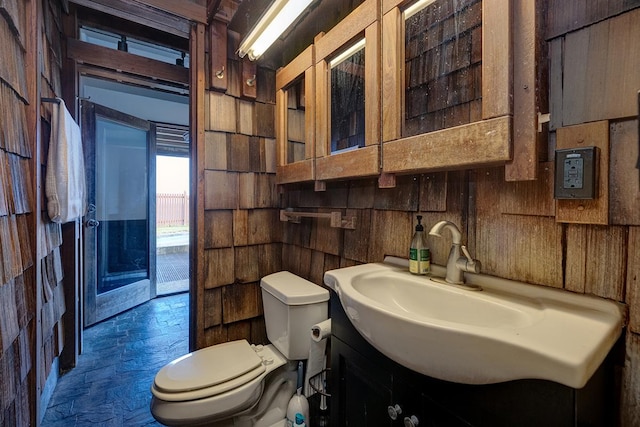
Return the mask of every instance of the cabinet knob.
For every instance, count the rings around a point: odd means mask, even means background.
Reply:
[[[404,426],[407,427],[414,427],[418,426],[419,422],[419,419],[414,415],[410,416],[412,417],[405,417],[403,421],[404,421]]]
[[[402,410],[400,406],[397,404],[393,405],[395,406],[388,406],[387,410],[389,415],[390,419],[395,421],[398,417],[398,415],[402,414]]]

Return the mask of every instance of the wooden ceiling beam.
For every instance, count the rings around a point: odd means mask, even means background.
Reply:
[[[188,0],[177,1],[173,0],[131,0],[132,3],[139,2],[145,4],[181,17],[190,21],[207,24],[207,8]]]
[[[104,68],[174,83],[189,84],[189,70],[183,67],[154,60],[129,53],[116,50],[72,39],[68,39],[67,53],[69,58],[84,64],[88,64]]]
[[[73,3],[133,22],[188,39],[190,35],[190,21],[185,18],[133,0],[71,0]]]

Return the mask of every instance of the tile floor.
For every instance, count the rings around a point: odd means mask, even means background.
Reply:
[[[71,427],[94,426],[109,427],[162,426],[150,415],[149,404],[151,398],[150,387],[156,372],[168,362],[188,352],[188,292],[155,299],[91,327],[85,330],[83,354],[79,358],[78,365],[60,378],[42,422],[43,427]]]

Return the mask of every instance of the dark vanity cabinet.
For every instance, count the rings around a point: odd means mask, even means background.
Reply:
[[[331,300],[331,315],[332,321],[330,394],[331,426],[342,427],[410,426],[431,427],[486,426],[494,427],[611,426],[616,424],[613,408],[614,394],[612,364],[608,361],[601,366],[583,389],[575,389],[545,380],[521,380],[489,385],[469,385],[453,383],[430,378],[402,367],[377,351],[356,331],[345,314],[337,296],[332,291]]]

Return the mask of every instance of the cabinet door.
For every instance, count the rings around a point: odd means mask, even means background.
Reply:
[[[421,427],[468,427],[471,425],[458,417],[458,416],[438,405],[435,401],[425,394],[417,384],[420,384],[420,378],[417,374],[414,379],[402,379],[400,375],[394,375],[393,382],[393,400],[402,410],[402,414],[398,418],[397,425],[408,427],[412,426]]]
[[[314,168],[315,140],[315,71],[314,67],[315,49],[312,44],[287,65],[276,73],[276,124],[277,164],[276,179],[279,184],[312,181],[315,176]]]
[[[331,403],[332,407],[332,425],[344,427],[366,427],[389,426],[393,425],[387,411],[392,402],[391,383],[391,375],[368,361],[341,341],[334,338],[331,343],[332,373],[333,378]]]

